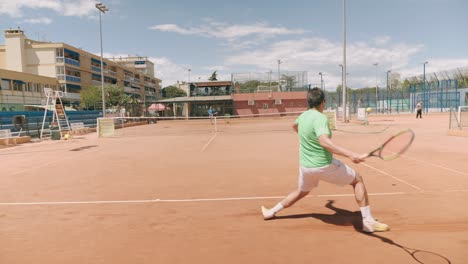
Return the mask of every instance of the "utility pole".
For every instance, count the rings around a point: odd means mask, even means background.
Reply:
[[[376,67],[376,96],[375,94],[376,102],[376,109],[377,113],[379,112],[378,107],[378,63],[376,63],[372,64]]]
[[[346,0],[343,0],[343,51],[343,76],[344,74],[343,83],[343,122],[346,123],[348,122],[346,110],[347,102],[346,98],[347,82],[347,75],[346,54]]]
[[[281,76],[280,73],[280,68],[281,60],[277,60],[278,66],[278,86],[280,91],[282,91],[282,90],[280,82],[281,77],[279,76]]]

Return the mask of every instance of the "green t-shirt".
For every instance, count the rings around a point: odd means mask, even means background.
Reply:
[[[322,147],[319,143],[318,136],[324,135],[333,136],[329,128],[327,116],[314,109],[311,109],[301,114],[296,120],[296,124],[298,124],[298,133],[300,144],[299,152],[300,156],[300,165],[303,167],[310,168],[323,167],[332,163],[332,153]]]

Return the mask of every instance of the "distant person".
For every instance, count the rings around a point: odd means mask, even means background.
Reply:
[[[210,120],[211,124],[213,121],[214,116],[218,114],[217,113],[210,105],[209,111],[208,109],[208,113]]]
[[[422,101],[419,101],[416,106],[416,109],[417,113],[416,118],[418,118],[418,115],[422,120]]]
[[[300,115],[293,126],[299,137],[299,147],[300,165],[297,189],[292,192],[270,209],[261,206],[263,217],[266,220],[276,217],[275,214],[282,210],[291,206],[304,197],[322,181],[328,182],[340,186],[351,185],[354,189],[355,198],[360,208],[364,232],[372,232],[385,231],[389,230],[388,225],[375,220],[371,213],[367,191],[361,176],[340,160],[333,158],[333,153],[348,158],[355,163],[363,162],[368,154],[358,154],[342,147],[333,142],[331,138],[332,134],[328,124],[328,118],[323,113],[325,106],[325,96],[323,91],[317,87],[307,91],[307,101],[309,109]]]

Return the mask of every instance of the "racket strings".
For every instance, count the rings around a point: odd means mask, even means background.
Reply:
[[[414,133],[410,130],[406,130],[396,135],[384,144],[379,154],[380,157],[385,160],[393,159],[397,157],[406,151],[411,144],[414,138]]]

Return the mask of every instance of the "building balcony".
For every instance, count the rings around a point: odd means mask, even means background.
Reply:
[[[65,63],[68,64],[79,67],[80,65],[80,61],[74,60],[75,59],[65,58]]]
[[[104,73],[108,73],[106,74],[113,76],[117,76],[117,73],[116,72],[111,70],[106,70],[108,71]]]
[[[136,93],[140,93],[140,89],[129,87],[124,87],[124,92]]]
[[[149,82],[145,82],[145,84],[146,86],[155,88],[156,86],[156,84]]]
[[[80,100],[80,95],[79,93],[75,93],[67,92],[65,93],[64,93],[63,97],[64,99],[75,100]]]
[[[65,58],[63,57],[56,57],[56,63],[59,64],[64,64]]]
[[[92,71],[101,72],[101,68],[97,66],[92,65],[94,66],[92,66]]]
[[[101,85],[101,81],[93,80],[92,79],[92,84],[96,86],[100,86]]]
[[[139,83],[141,82],[141,80],[137,78],[133,78],[133,81]]]
[[[65,80],[68,81],[72,82],[81,83],[81,78],[79,77],[74,76],[66,75]]]
[[[127,81],[133,81],[133,77],[129,76],[126,76],[123,78]]]

